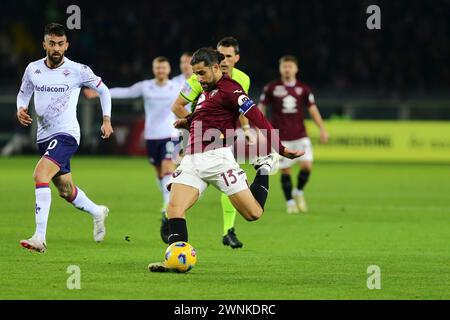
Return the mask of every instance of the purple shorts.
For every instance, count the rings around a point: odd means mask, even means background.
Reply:
[[[170,138],[164,139],[146,140],[147,154],[148,154],[149,162],[153,165],[159,166],[162,162],[162,161],[167,159],[169,160],[173,159],[176,154],[176,147],[179,141],[175,141]]]
[[[44,142],[38,144],[39,152],[41,156],[46,158],[53,162],[60,167],[60,172],[59,170],[58,175],[65,174],[70,172],[70,160],[78,148],[77,141],[72,136],[68,135],[58,135]]]

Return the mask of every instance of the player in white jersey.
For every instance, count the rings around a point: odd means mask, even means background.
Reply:
[[[189,52],[184,52],[180,57],[180,63],[179,67],[181,72],[182,73],[177,76],[173,77],[171,80],[175,82],[179,85],[180,90],[184,87],[185,83],[192,75],[193,74],[192,67],[190,64],[192,58],[192,54]],[[186,110],[190,111],[190,108]]]
[[[192,67],[190,63],[192,59],[192,53],[188,52],[184,52],[180,57],[180,62],[179,66],[181,73],[177,76],[173,77],[171,80],[175,82],[179,85],[179,92],[185,87],[186,83],[191,77],[193,73]],[[184,148],[187,143],[188,139],[188,134],[183,138],[183,132],[186,133],[186,131],[181,130],[179,131],[180,141],[179,146],[181,157],[184,153]],[[191,112],[192,103],[188,103],[183,106],[187,113]]]
[[[180,90],[179,85],[169,79],[170,70],[170,65],[169,60],[165,57],[156,57],[152,63],[152,68],[155,78],[138,82],[130,87],[110,89],[111,97],[119,99],[142,97],[144,101],[145,117],[145,137],[149,162],[155,167],[158,181],[157,182],[163,195],[163,200],[161,232],[161,236],[163,240],[168,237],[168,227],[166,213],[166,207],[169,200],[169,191],[164,187],[167,183],[175,169],[175,165],[172,159],[175,152],[175,145],[178,140],[179,132],[173,125],[176,119],[175,115],[171,112],[171,106],[176,99]],[[92,90],[85,90],[84,93],[89,98],[93,98],[98,95]]]
[[[175,82],[179,85],[179,91],[181,91],[185,86],[186,82],[193,74],[193,72],[192,67],[190,63],[192,59],[192,53],[188,52],[184,52],[180,57],[180,62],[179,67],[181,72],[182,73],[172,78],[171,80]],[[182,140],[183,139],[182,132],[180,129],[180,151],[183,152],[182,148],[184,144]],[[189,114],[191,111],[191,103],[187,103],[184,107]],[[187,137],[185,137],[186,139],[187,141]]]
[[[93,203],[80,188],[74,185],[71,174],[70,165],[70,159],[77,149],[80,142],[80,130],[76,115],[78,98],[81,87],[86,86],[94,89],[99,93],[103,113],[102,138],[107,139],[113,132],[110,119],[111,113],[111,98],[108,89],[89,67],[72,61],[64,56],[68,46],[67,38],[64,27],[60,24],[50,23],[45,28],[43,46],[46,52],[46,58],[31,62],[26,68],[17,98],[17,116],[20,123],[25,126],[30,125],[33,120],[28,114],[28,104],[34,92],[34,104],[37,117],[37,142],[40,152],[41,158],[37,164],[34,173],[36,203],[35,208],[36,230],[34,235],[30,239],[20,241],[21,245],[28,249],[44,253],[46,249],[46,231],[51,202],[51,192],[49,185],[51,180],[57,188],[59,195],[76,207],[90,214],[94,221],[94,240],[98,242],[103,241],[106,232],[105,221],[109,211],[107,207]]]

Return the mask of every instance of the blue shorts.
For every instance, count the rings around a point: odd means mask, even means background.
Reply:
[[[169,137],[165,139],[146,140],[147,153],[149,160],[149,162],[153,165],[159,166],[163,160],[170,160],[174,159],[176,153],[176,147],[179,141],[175,141]]]
[[[60,172],[59,170],[58,175],[65,174],[70,172],[70,160],[78,148],[78,144],[76,140],[72,136],[68,135],[57,135],[47,141],[38,144],[39,152],[41,156],[48,159],[53,162],[60,167]]]

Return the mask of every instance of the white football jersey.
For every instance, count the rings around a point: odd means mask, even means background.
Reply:
[[[187,80],[184,74],[183,73],[179,75],[172,78],[171,80],[178,84],[179,86],[179,91],[181,91],[185,85],[185,84]],[[190,113],[191,111],[191,103],[188,103],[185,107],[188,112]]]
[[[150,80],[146,80],[135,83],[133,86],[126,88],[111,88],[110,93],[112,98],[133,98],[142,97],[144,101],[145,117],[145,140],[151,140],[162,139],[174,137],[178,137],[178,130],[174,128],[174,123],[176,118],[171,109],[173,103],[176,99],[179,93],[179,86],[174,82],[169,80],[162,86],[158,85],[155,79]]]
[[[77,119],[77,105],[81,87],[86,86],[94,89],[101,84],[101,78],[95,75],[88,66],[74,62],[65,57],[63,62],[59,67],[51,69],[47,66],[44,58],[30,63],[27,67],[24,74],[17,101],[17,107],[27,107],[34,92],[34,104],[37,117],[37,143],[46,141],[56,135],[61,134],[68,134],[74,137],[79,145],[80,139],[80,128]]]
[[[184,74],[183,73],[181,74],[176,76],[171,79],[174,82],[179,85],[180,89],[181,91],[181,89],[184,85],[187,80]]]

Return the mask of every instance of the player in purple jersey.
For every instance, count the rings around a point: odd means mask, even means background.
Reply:
[[[261,217],[268,194],[270,172],[274,170],[278,157],[275,153],[260,157],[253,163],[257,173],[252,184],[248,186],[245,172],[238,165],[231,150],[236,122],[241,114],[245,115],[255,126],[267,132],[267,141],[272,142],[271,146],[280,154],[289,158],[298,158],[305,152],[287,149],[280,142],[277,133],[238,83],[222,73],[219,63],[224,59],[224,55],[215,50],[207,48],[202,48],[195,52],[191,62],[193,69],[204,91],[199,98],[195,112],[182,119],[176,121],[175,126],[179,128],[185,127],[190,129],[189,141],[185,157],[167,185],[170,190],[170,198],[167,210],[169,219],[169,244],[181,241],[187,242],[188,235],[185,217],[186,211],[195,204],[206,187],[211,184],[227,195],[238,212],[248,221],[255,221]],[[171,271],[162,263],[150,263],[149,270],[153,272],[160,272]]]
[[[296,79],[296,75],[298,72],[298,63],[296,58],[292,56],[283,56],[279,62],[279,67],[281,78],[266,85],[260,99],[259,108],[264,112],[269,106],[271,109],[271,122],[274,127],[280,130],[280,138],[283,144],[290,148],[306,151],[303,156],[293,160],[284,158],[280,160],[280,169],[282,170],[281,181],[283,190],[287,203],[287,213],[307,212],[307,205],[303,194],[303,190],[307,182],[312,169],[313,155],[311,142],[308,136],[304,122],[306,109],[311,117],[320,130],[320,141],[325,144],[328,140],[328,134],[325,128],[313,95],[309,87],[305,84]],[[291,178],[291,167],[295,162],[300,162],[300,170],[297,180],[297,188],[293,189]]]

